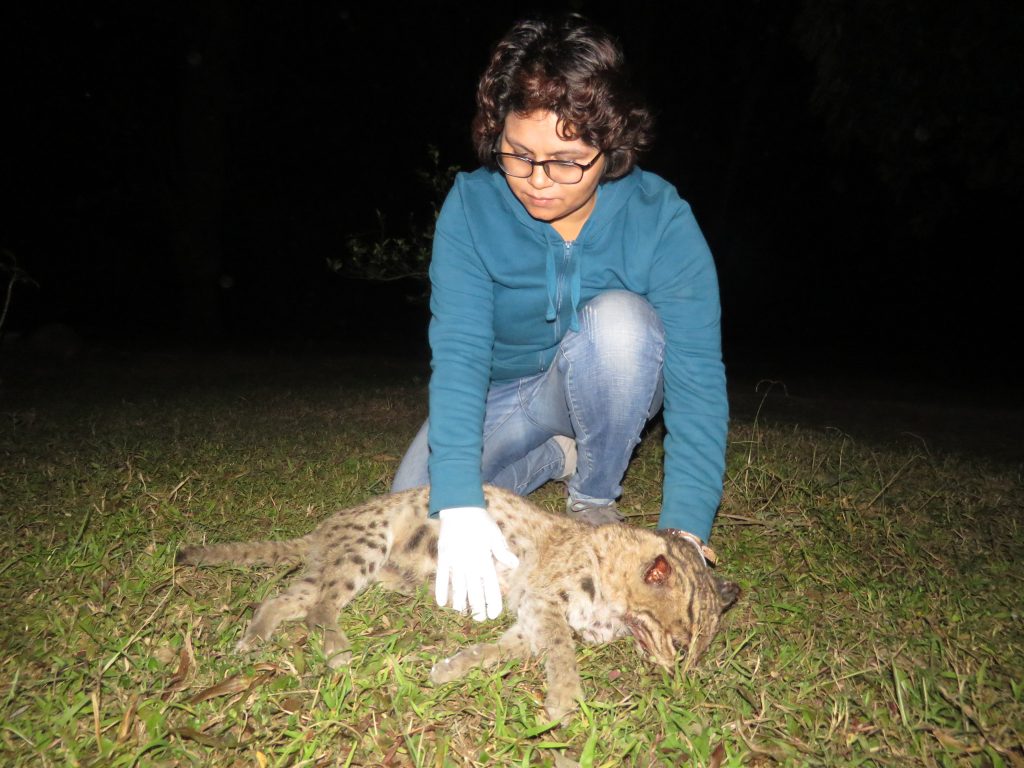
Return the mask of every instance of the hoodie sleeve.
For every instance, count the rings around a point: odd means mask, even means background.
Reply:
[[[475,246],[466,214],[464,177],[459,176],[446,200],[436,223],[430,272],[431,287],[429,336],[432,353],[432,372],[429,389],[429,470],[431,483],[430,515],[454,506],[484,506],[481,473],[482,432],[494,340],[492,280]]]
[[[707,540],[722,492],[728,419],[728,407],[721,351],[720,303],[717,277],[711,253],[687,203],[673,193],[655,250],[649,299],[658,312],[665,329],[666,344],[664,368],[664,421],[666,428],[663,500],[659,527],[681,528]]]

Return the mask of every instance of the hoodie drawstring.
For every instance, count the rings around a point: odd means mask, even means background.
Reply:
[[[555,306],[555,302],[557,295],[557,287],[555,257],[553,249],[547,248],[546,273],[546,286],[548,302],[545,316],[546,322],[554,322],[557,316]]]
[[[569,288],[569,296],[571,304],[570,330],[579,332],[578,310],[581,296],[581,266],[579,258],[571,258],[575,241],[565,241],[563,247],[563,256],[570,261]],[[554,249],[548,249],[546,264],[546,286],[548,302],[545,317],[546,321],[553,322],[557,319],[556,302],[558,298],[557,270]]]
[[[570,331],[578,332],[580,328],[578,317],[578,310],[580,301],[581,289],[581,269],[580,260],[577,254],[577,258],[573,259],[570,289],[571,306],[572,310],[570,320]]]

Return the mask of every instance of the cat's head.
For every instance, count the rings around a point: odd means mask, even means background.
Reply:
[[[666,534],[660,537],[665,544],[653,558],[645,561],[634,576],[636,583],[625,621],[638,645],[658,664],[669,668],[681,661],[687,664],[695,663],[705,651],[718,630],[722,615],[736,602],[740,593],[739,585],[716,576],[694,543]]]

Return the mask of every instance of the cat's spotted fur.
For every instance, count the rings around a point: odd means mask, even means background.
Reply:
[[[669,667],[684,657],[687,664],[701,656],[718,629],[721,614],[735,601],[739,588],[714,576],[694,543],[667,533],[620,524],[593,527],[545,511],[511,492],[491,487],[484,489],[489,510],[521,564],[513,571],[497,566],[506,606],[518,619],[496,643],[474,645],[437,664],[430,675],[435,684],[457,679],[476,666],[487,667],[506,657],[544,656],[548,690],[544,708],[555,719],[573,709],[582,692],[576,664],[574,634],[585,643],[607,642],[631,633],[641,648],[657,663]],[[379,582],[404,593],[434,580],[439,522],[427,518],[428,490],[419,489],[380,497],[333,515],[307,536],[289,541],[236,543],[184,548],[178,553],[178,563],[200,565],[223,563],[268,564],[304,561],[306,570],[287,590],[260,605],[237,647],[242,652],[269,638],[282,620],[304,619],[310,628],[323,628],[325,654],[334,668],[350,660],[349,641],[337,625],[339,611],[368,584]]]

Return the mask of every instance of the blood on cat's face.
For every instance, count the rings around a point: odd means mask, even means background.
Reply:
[[[658,665],[671,668],[681,661],[689,665],[701,656],[718,630],[721,617],[737,600],[740,590],[736,584],[714,576],[694,547],[689,544],[665,535],[666,551],[643,566],[640,591],[648,594],[632,600],[633,606],[624,613],[623,621],[639,647]]]

